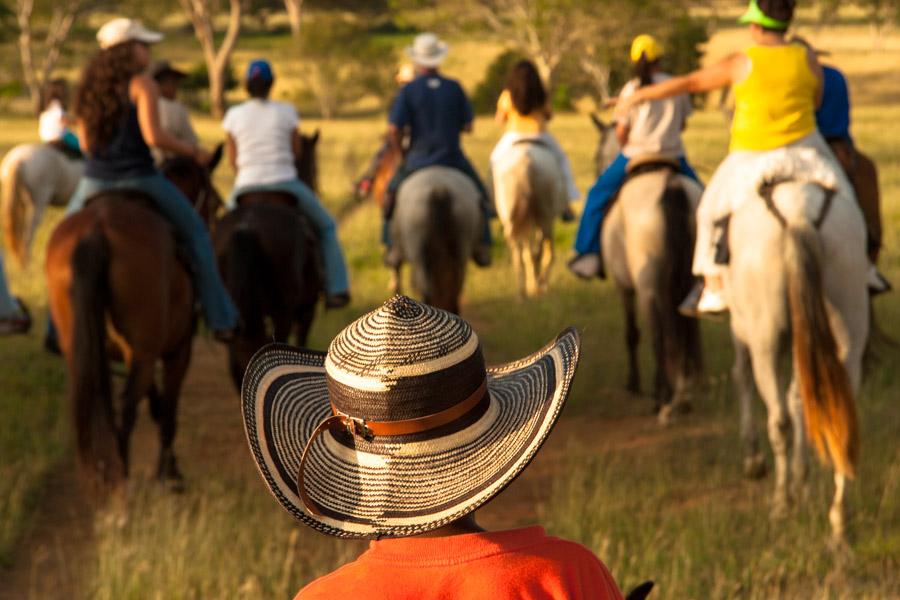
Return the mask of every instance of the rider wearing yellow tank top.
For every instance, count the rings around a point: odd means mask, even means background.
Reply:
[[[750,71],[747,77],[733,86],[736,107],[733,121],[730,150],[762,151],[779,148],[805,137],[816,129],[815,114],[816,95],[819,83],[809,64],[807,47],[797,44],[779,45],[757,45],[749,48],[744,52],[750,63]]]

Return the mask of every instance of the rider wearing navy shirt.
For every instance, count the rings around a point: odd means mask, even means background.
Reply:
[[[476,247],[473,258],[481,267],[489,264],[491,237],[488,222],[490,212],[487,191],[477,173],[462,151],[460,140],[462,132],[471,132],[474,116],[471,104],[459,83],[438,73],[437,67],[446,56],[447,46],[433,34],[427,33],[418,36],[407,52],[416,67],[417,77],[400,90],[390,111],[389,122],[394,143],[400,144],[404,130],[409,133],[409,147],[402,164],[388,186],[385,204],[385,222],[383,240],[388,249],[384,259],[392,267],[401,260],[391,249],[387,223],[391,215],[397,191],[404,179],[417,170],[432,166],[445,166],[460,170],[471,178],[481,195],[481,204],[484,216],[482,244]]]

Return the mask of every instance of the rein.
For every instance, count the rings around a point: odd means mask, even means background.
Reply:
[[[760,196],[764,201],[767,208],[783,228],[787,228],[788,224],[786,219],[776,206],[773,199],[773,194],[776,187],[781,184],[790,182],[795,180],[791,178],[778,178],[764,181],[760,186],[758,192]],[[813,222],[815,229],[820,229],[830,211],[837,190],[820,184],[815,184],[820,186],[825,194],[824,200],[818,216]]]

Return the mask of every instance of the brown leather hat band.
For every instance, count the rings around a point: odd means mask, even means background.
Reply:
[[[376,436],[395,436],[422,433],[444,426],[462,417],[477,406],[486,395],[486,378],[474,392],[461,402],[443,411],[422,417],[404,420],[385,422],[368,421],[341,413],[332,405],[335,414],[322,421],[316,428],[305,445],[301,458],[297,476],[297,492],[305,507],[314,515],[323,516],[316,503],[307,495],[304,483],[305,464],[312,444],[317,437],[326,431],[344,429],[352,435],[361,437],[368,440]]]

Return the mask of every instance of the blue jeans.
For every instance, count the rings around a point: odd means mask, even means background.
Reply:
[[[3,261],[3,255],[0,251],[0,319],[7,319],[16,316],[18,312],[18,306],[15,300],[10,293],[6,279]]]
[[[259,191],[278,191],[293,195],[297,200],[299,209],[311,222],[318,233],[325,274],[325,288],[328,295],[348,293],[349,287],[348,273],[342,249],[338,239],[335,221],[308,186],[298,179],[270,184],[245,186],[234,189],[227,202],[228,208],[235,208],[237,197],[246,192]]]
[[[175,227],[180,239],[184,241],[197,275],[196,282],[205,319],[209,327],[216,332],[232,329],[237,325],[238,313],[220,277],[209,235],[203,222],[193,208],[190,202],[178,188],[161,174],[157,173],[153,175],[115,180],[104,180],[86,177],[82,178],[68,204],[66,215],[71,214],[81,209],[87,199],[102,191],[132,189],[141,191],[151,198],[162,215]]]
[[[629,159],[620,153],[610,165],[600,176],[594,185],[589,191],[581,217],[575,243],[575,249],[578,254],[600,253],[600,233],[610,202],[615,196],[627,178],[626,170]],[[700,183],[698,176],[688,163],[685,157],[681,156],[679,160],[682,174]]]

